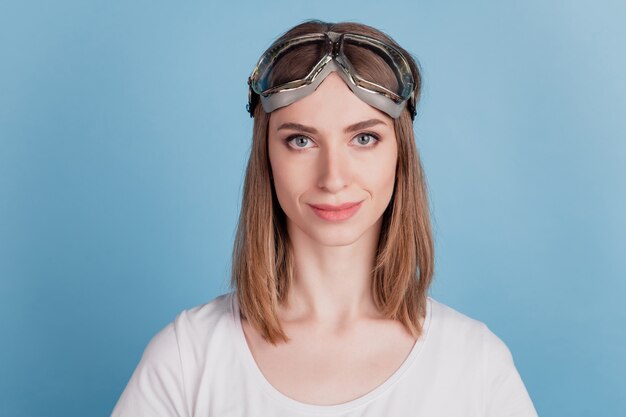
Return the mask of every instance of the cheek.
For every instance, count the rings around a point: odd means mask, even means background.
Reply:
[[[292,213],[292,207],[296,206],[296,201],[301,194],[306,190],[306,179],[301,165],[293,164],[289,159],[279,153],[283,151],[270,150],[270,163],[272,170],[273,182],[277,197],[282,209],[287,214]]]
[[[365,181],[364,187],[369,187],[376,200],[388,200],[392,194],[395,181],[397,159],[395,147],[388,152],[376,154],[376,159],[369,162],[367,169],[363,170]]]

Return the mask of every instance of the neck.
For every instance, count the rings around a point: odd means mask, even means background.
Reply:
[[[380,317],[373,301],[371,286],[371,281],[381,224],[380,220],[354,242],[344,246],[326,246],[312,239],[290,222],[287,223],[295,261],[295,274],[282,315],[285,320],[302,320],[318,322],[321,324],[338,325],[361,318]]]

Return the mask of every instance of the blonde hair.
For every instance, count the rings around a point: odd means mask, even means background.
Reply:
[[[294,260],[287,231],[286,216],[278,202],[273,184],[267,144],[267,133],[269,118],[260,105],[255,105],[252,147],[246,170],[241,211],[233,250],[231,285],[236,291],[242,315],[269,342],[275,344],[280,340],[288,341],[277,316],[279,305],[285,301],[294,276]],[[398,155],[395,184],[391,202],[383,214],[383,219],[372,276],[371,287],[375,304],[384,317],[400,321],[416,338],[421,334],[420,318],[426,314],[427,292],[432,280],[434,268],[434,251],[425,178],[415,143],[411,116],[407,108],[393,123],[398,144]],[[322,33],[327,31],[356,33],[370,36],[392,44],[404,53],[412,68],[416,82],[415,95],[417,102],[421,89],[420,72],[414,59],[383,32],[365,25],[351,22],[333,24],[317,21],[307,21],[287,31],[280,39],[284,40],[309,33]],[[356,49],[346,53],[356,69],[380,82],[393,83],[389,68],[372,59],[369,52]],[[309,50],[285,54],[289,64],[276,69],[276,77],[288,79],[306,74],[315,53]]]

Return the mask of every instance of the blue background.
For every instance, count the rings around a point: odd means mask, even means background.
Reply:
[[[418,58],[423,68],[424,92],[415,128],[429,184],[437,253],[436,279],[431,295],[468,315],[486,322],[509,346],[540,416],[626,416],[626,215],[626,52],[626,4],[622,1],[395,1],[388,7],[377,1],[283,1],[270,2],[28,1],[1,2],[0,15],[0,416],[108,416],[151,337],[181,310],[205,302],[228,290],[230,258],[252,125],[245,108],[247,93],[246,79],[258,57],[278,34],[305,19],[356,20],[385,30]]]

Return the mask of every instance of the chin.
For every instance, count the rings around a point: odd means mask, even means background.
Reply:
[[[352,244],[359,240],[362,234],[358,234],[354,231],[338,231],[331,233],[323,233],[322,231],[318,231],[313,235],[309,235],[311,239],[315,240],[318,243],[323,246],[334,247],[347,246]]]
[[[315,225],[308,224],[306,229],[303,230],[309,237],[312,240],[323,246],[335,247],[351,245],[367,235],[370,228],[368,225],[357,222],[352,223]]]

